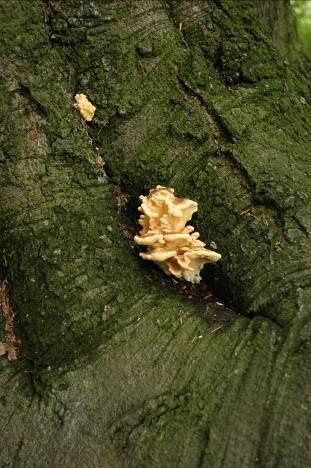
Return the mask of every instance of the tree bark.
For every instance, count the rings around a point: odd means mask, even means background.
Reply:
[[[304,77],[274,46],[270,31],[260,19],[257,0],[193,0],[77,1],[1,0],[1,105],[0,200],[2,268],[10,286],[10,299],[16,315],[16,330],[21,341],[20,358],[12,364],[1,358],[1,467],[223,467],[310,467],[310,385],[311,381],[310,348],[310,238],[311,222],[308,204],[311,192],[309,147],[310,117],[309,88]],[[140,259],[127,233],[137,229],[137,196],[158,184],[174,187],[178,196],[191,198],[200,204],[195,224],[206,243],[216,242],[222,257],[221,265],[210,269],[201,287],[184,292],[174,282]],[[85,93],[97,108],[93,123],[85,124],[73,106],[75,93]],[[208,280],[221,300],[206,302],[202,297]],[[233,305],[236,313],[221,304]]]
[[[255,5],[259,13],[263,18],[270,29],[273,41],[280,52],[287,56],[292,54],[293,47],[297,39],[297,35],[294,15],[292,14],[290,2],[286,0],[269,1],[263,0],[254,0]]]

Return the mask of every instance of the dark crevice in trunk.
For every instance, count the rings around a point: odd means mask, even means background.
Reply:
[[[222,120],[217,113],[212,107],[207,104],[203,96],[189,84],[186,80],[179,76],[177,76],[178,83],[182,90],[189,98],[194,97],[199,103],[206,111],[213,120],[220,134],[222,141],[230,144],[234,142],[233,136],[229,129],[227,128]]]
[[[20,95],[24,97],[30,104],[34,109],[34,111],[38,114],[43,117],[47,117],[48,116],[48,112],[41,103],[36,100],[32,94],[31,92],[31,88],[25,85],[21,84],[20,83],[20,87],[19,91]]]

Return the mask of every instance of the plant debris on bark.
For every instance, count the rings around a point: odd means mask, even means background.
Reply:
[[[8,360],[12,361],[17,359],[17,350],[21,343],[19,339],[15,336],[14,329],[14,319],[15,315],[9,301],[8,289],[6,280],[0,283],[0,309],[5,321],[5,330],[6,334],[5,341],[0,343],[0,356],[6,354],[7,354]]]

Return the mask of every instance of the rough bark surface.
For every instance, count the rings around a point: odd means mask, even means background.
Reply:
[[[288,0],[267,1],[265,0],[254,0],[254,3],[259,13],[263,18],[271,30],[273,41],[279,50],[285,55],[290,55],[297,38],[294,15],[292,13],[290,3]]]
[[[1,98],[0,203],[2,268],[10,283],[10,299],[17,317],[17,332],[22,341],[21,358],[13,364],[0,357],[1,467],[253,467],[310,467],[311,423],[310,305],[311,301],[310,252],[311,221],[308,203],[311,194],[309,141],[310,123],[309,89],[303,78],[276,49],[251,0],[175,1],[146,0],[80,1],[0,0],[1,43]],[[136,215],[136,197],[158,183],[174,187],[178,195],[199,201],[199,213],[195,222],[204,242],[215,242],[223,257],[221,265],[209,271],[219,298],[233,304],[239,313],[234,313],[216,303],[199,300],[177,290],[174,283],[140,260],[130,240],[124,235]],[[83,91],[97,107],[95,119],[87,126],[73,108],[74,94]]]

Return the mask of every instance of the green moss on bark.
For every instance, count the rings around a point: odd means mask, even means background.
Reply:
[[[4,134],[1,157],[1,193],[2,253],[8,266],[12,297],[28,368],[22,362],[13,370],[4,365],[1,370],[1,420],[6,424],[1,446],[1,458],[7,466],[78,465],[106,466],[276,466],[309,466],[308,389],[310,378],[309,354],[310,270],[308,199],[310,190],[308,161],[304,158],[308,148],[309,104],[304,83],[277,52],[247,0],[232,8],[232,1],[199,2],[80,2],[72,1],[39,3],[34,0],[25,4],[17,1],[1,7],[5,33],[2,68],[4,86],[0,93]],[[135,197],[159,183],[175,186],[177,194],[198,200],[200,210],[195,222],[205,242],[215,241],[223,257],[220,276],[240,310],[250,318],[238,316],[225,323],[216,303],[211,310],[178,294],[167,284],[151,283],[144,275],[149,271],[120,232],[118,208],[108,184],[111,179]],[[75,92],[85,92],[97,107],[96,117],[87,129],[72,106]],[[96,163],[98,154],[105,160],[109,180]]]

